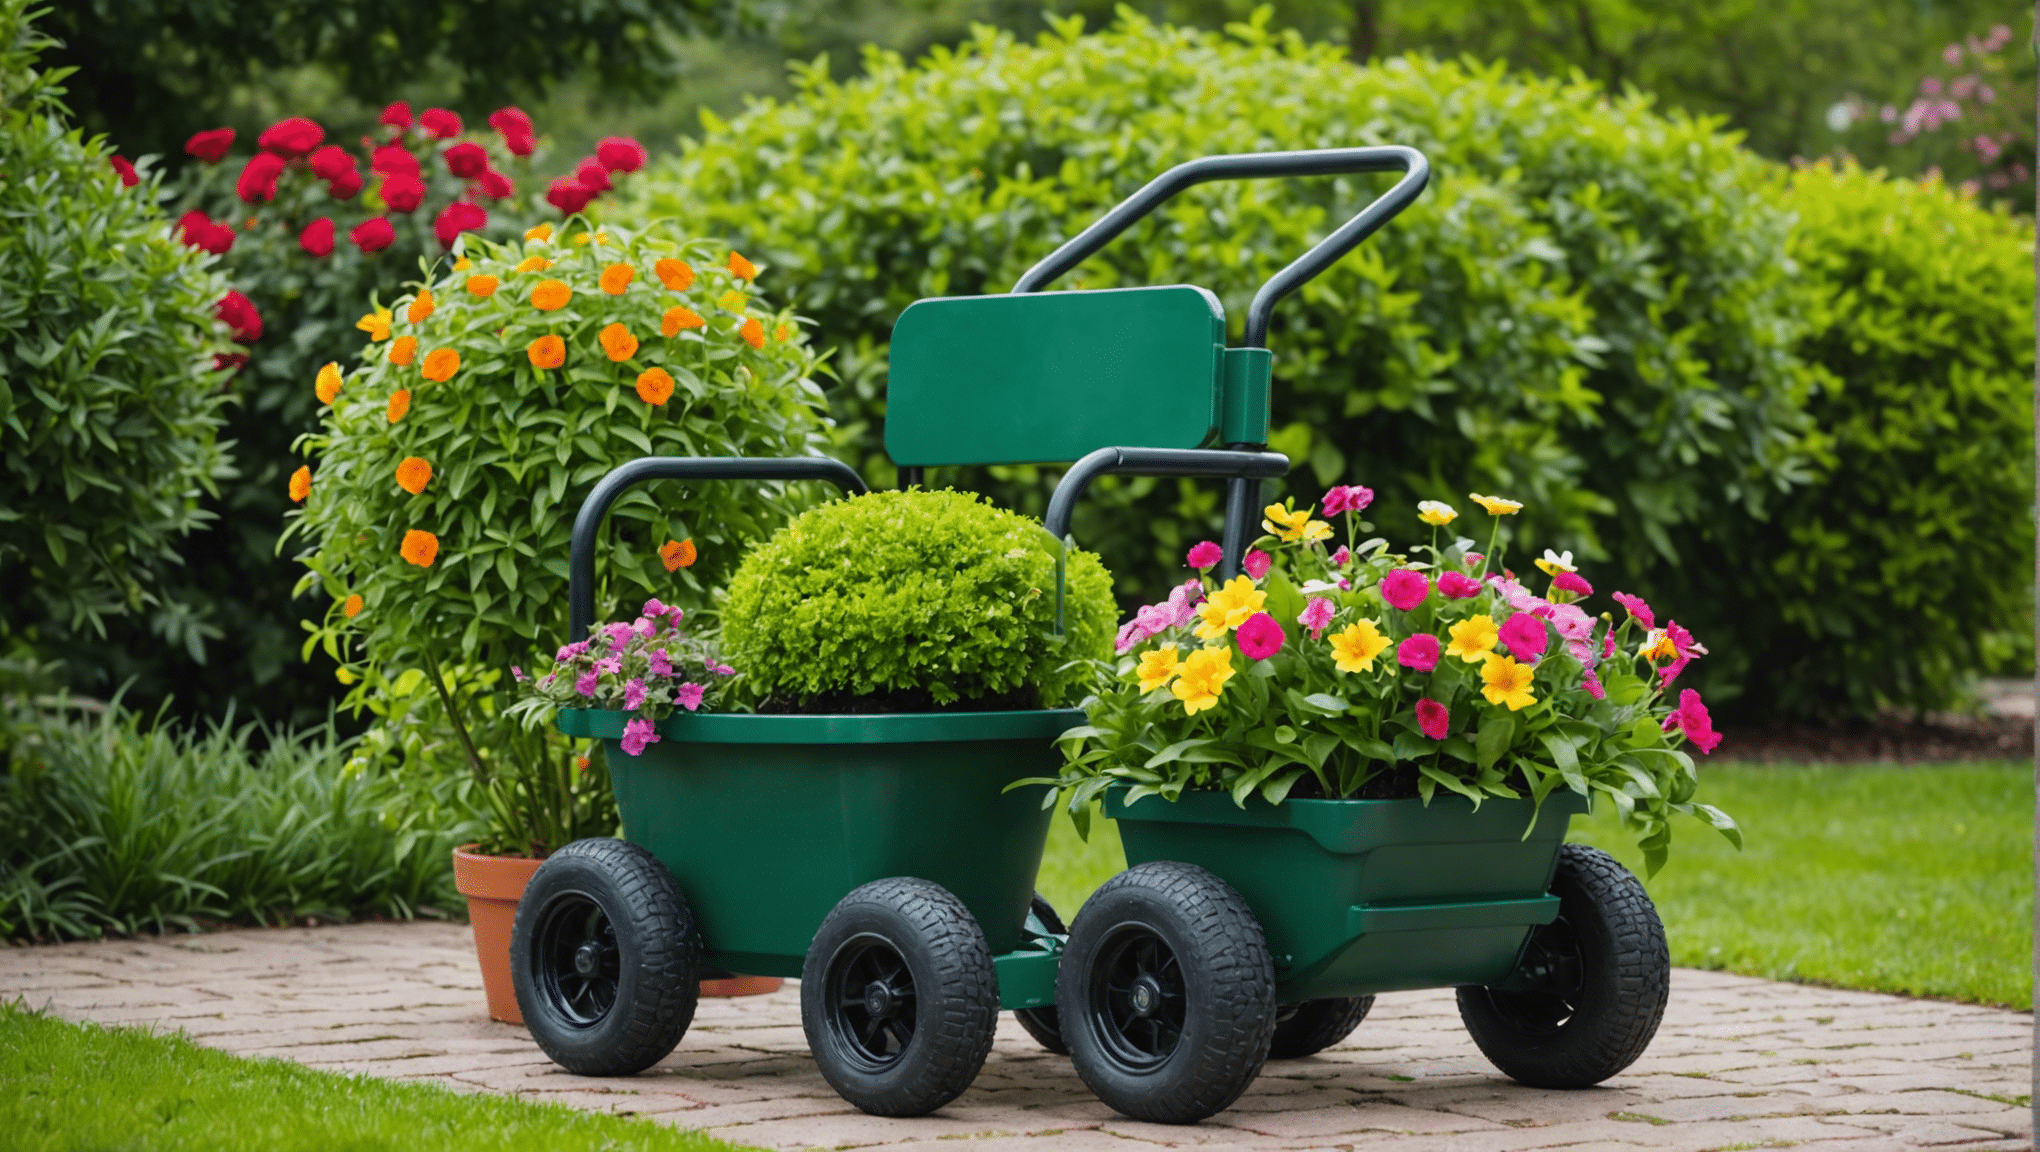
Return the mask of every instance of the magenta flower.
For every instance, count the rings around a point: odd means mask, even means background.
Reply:
[[[1606,700],[1606,692],[1595,671],[1589,667],[1584,674],[1583,683],[1586,690],[1595,700]]]
[[[1443,740],[1449,732],[1450,715],[1447,706],[1435,700],[1425,698],[1418,701],[1415,706],[1415,713],[1420,729],[1426,737],[1435,740]]]
[[[626,724],[621,741],[622,750],[634,757],[640,755],[645,747],[661,740],[650,720],[641,717],[633,719]]]
[[[564,662],[578,657],[586,653],[589,648],[589,642],[585,640],[563,646],[556,651],[556,662]]]
[[[1672,620],[1667,622],[1666,635],[1674,647],[1675,658],[1659,671],[1662,686],[1668,686],[1694,658],[1695,652],[1705,652],[1695,644],[1691,633]]]
[[[736,675],[737,670],[732,666],[709,661],[707,665],[708,670],[715,675],[724,676]]]
[[[653,598],[645,601],[641,611],[642,616],[655,618],[663,615],[669,610],[659,599]]]
[[[1415,608],[1427,598],[1430,588],[1429,580],[1422,574],[1411,569],[1403,568],[1388,573],[1381,583],[1381,589],[1384,599],[1393,606],[1401,610],[1408,611]]]
[[[1200,571],[1206,570],[1217,565],[1223,559],[1223,552],[1219,545],[1210,541],[1201,541],[1192,547],[1186,555],[1186,565]]]
[[[1682,691],[1678,708],[1664,719],[1663,731],[1679,730],[1705,754],[1710,754],[1721,742],[1722,736],[1712,729],[1710,716],[1698,692],[1689,689]]]
[[[1349,563],[1352,557],[1350,549],[1342,544],[1330,557],[1331,564],[1336,568],[1342,568]]]
[[[1590,584],[1576,573],[1562,570],[1553,577],[1551,586],[1554,591],[1568,592],[1583,597],[1593,595],[1593,590]]]
[[[526,678],[525,674],[518,665],[513,664],[510,667],[514,679],[521,684]]]
[[[614,649],[619,649],[628,643],[635,633],[633,627],[629,624],[618,622],[602,626],[601,631],[607,636],[610,646]]]
[[[1265,576],[1272,564],[1272,556],[1257,549],[1248,552],[1243,561],[1243,567],[1248,575],[1253,579],[1258,580]]]
[[[1328,516],[1346,512],[1360,512],[1370,505],[1374,497],[1373,491],[1363,486],[1334,486],[1326,492],[1322,502],[1322,512]]]
[[[1616,646],[1613,627],[1605,636],[1601,659],[1607,659],[1615,654]]]
[[[654,619],[649,617],[641,617],[631,625],[633,630],[638,636],[648,639],[655,634],[657,625]]]
[[[1320,597],[1313,597],[1308,601],[1304,610],[1298,618],[1298,623],[1309,630],[1312,639],[1319,639],[1333,619],[1335,607],[1330,600]]]
[[[620,674],[622,668],[620,659],[614,656],[597,660],[594,666],[596,671],[608,674]]]
[[[1575,604],[1552,605],[1549,618],[1562,639],[1583,644],[1590,639],[1595,621]]]
[[[575,687],[576,691],[583,696],[592,698],[599,681],[599,676],[596,671],[591,670],[584,673],[576,680]]]
[[[1479,594],[1480,590],[1479,582],[1464,574],[1457,572],[1445,572],[1438,577],[1438,589],[1443,596],[1453,599],[1469,599]]]
[[[1647,630],[1655,628],[1654,616],[1648,604],[1638,597],[1618,591],[1612,594],[1613,598],[1626,609],[1631,617],[1635,619]]]
[[[1441,656],[1440,642],[1436,636],[1428,633],[1417,633],[1402,642],[1397,649],[1398,660],[1402,666],[1420,672],[1432,672],[1437,666]]]
[[[1236,636],[1240,650],[1251,660],[1265,660],[1279,651],[1286,639],[1286,634],[1280,625],[1266,611],[1256,614],[1239,626]]]
[[[1469,552],[1464,555],[1464,562],[1470,569],[1478,569],[1481,565],[1484,558],[1483,554]]]
[[[1549,642],[1549,634],[1543,622],[1538,618],[1528,613],[1517,613],[1502,624],[1499,630],[1499,640],[1519,660],[1533,659],[1542,656]]]
[[[677,700],[684,708],[691,712],[698,709],[702,701],[705,691],[705,687],[698,684],[689,683],[680,685],[676,691]]]
[[[634,678],[627,682],[625,689],[624,706],[627,710],[636,710],[643,705],[646,695],[646,686],[642,678]]]
[[[653,649],[648,652],[649,669],[653,674],[664,677],[669,677],[675,674],[669,653],[663,649]]]

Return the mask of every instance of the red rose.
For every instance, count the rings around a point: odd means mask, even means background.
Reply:
[[[513,182],[502,174],[493,170],[483,172],[479,180],[479,187],[483,195],[498,200],[514,196],[515,187]]]
[[[387,176],[404,175],[416,178],[422,177],[422,170],[417,157],[401,145],[389,144],[377,148],[372,152],[370,171]]]
[[[364,253],[378,252],[391,246],[395,241],[394,229],[387,218],[379,216],[364,221],[350,230],[349,237]]]
[[[421,205],[427,191],[425,186],[416,176],[396,175],[387,178],[382,186],[380,194],[391,209],[404,213],[413,212]]]
[[[262,317],[251,301],[238,291],[230,291],[215,306],[215,316],[229,327],[231,337],[237,344],[250,345],[260,340],[263,328]]]
[[[447,205],[437,217],[434,224],[435,232],[443,247],[450,249],[460,232],[475,230],[486,226],[488,213],[478,205],[457,201]]]
[[[327,185],[329,195],[338,200],[347,200],[360,192],[363,186],[363,178],[358,172],[350,168],[329,181]]]
[[[336,145],[327,145],[312,152],[309,157],[309,165],[316,178],[331,182],[342,173],[355,171],[357,166],[355,158],[344,149]]]
[[[648,154],[640,142],[628,137],[606,137],[599,142],[596,151],[596,157],[601,166],[610,172],[635,172],[642,168],[648,159]]]
[[[124,187],[135,187],[139,182],[139,178],[131,162],[115,153],[109,157],[109,164],[118,175]]]
[[[322,217],[313,221],[303,229],[299,238],[299,243],[302,250],[313,257],[322,258],[330,256],[335,246],[335,227],[331,217]]]
[[[249,361],[246,353],[234,353],[216,353],[214,357],[216,370],[230,369],[236,372]]]
[[[242,201],[252,204],[269,202],[274,199],[278,180],[285,168],[285,160],[272,152],[263,151],[251,157],[237,181],[236,193]]]
[[[481,145],[471,142],[464,142],[451,146],[443,156],[449,173],[460,179],[473,179],[485,172],[489,166],[489,157]]]
[[[413,118],[410,106],[407,102],[399,101],[388,105],[379,116],[379,122],[396,129],[400,132],[409,128]]]
[[[527,114],[513,106],[498,110],[489,117],[489,124],[503,135],[507,149],[514,155],[529,156],[535,149],[535,130]]]
[[[436,139],[449,139],[461,135],[464,129],[461,119],[457,114],[448,110],[435,108],[424,111],[419,117],[419,123],[426,133]]]
[[[573,178],[561,177],[550,183],[545,199],[562,212],[570,215],[581,211],[595,198],[596,194]]]
[[[324,129],[309,119],[294,117],[277,122],[264,131],[258,139],[258,146],[261,150],[274,153],[286,159],[302,157],[318,147],[325,137]]]
[[[608,170],[595,158],[587,158],[579,162],[574,171],[575,179],[593,194],[599,194],[610,190],[612,186],[608,176]]]
[[[183,243],[189,246],[201,248],[215,255],[225,255],[233,246],[236,234],[230,226],[212,221],[204,212],[190,211],[180,218],[177,225]]]
[[[185,146],[187,153],[207,164],[218,163],[230,148],[236,136],[235,130],[229,126],[200,132],[190,137]]]

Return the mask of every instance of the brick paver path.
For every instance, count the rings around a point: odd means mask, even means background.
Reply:
[[[151,940],[0,949],[0,995],[73,1018],[180,1029],[199,1042],[244,1055],[282,1057],[325,1069],[425,1080],[621,1113],[639,1113],[750,1145],[779,1148],[890,1146],[940,1152],[1138,1152],[1163,1146],[1215,1149],[1365,1148],[1483,1152],[1810,1147],[1826,1150],[1937,1147],[1984,1149],[2030,1148],[2031,1014],[1791,985],[1693,970],[1675,971],[1670,1010],[1654,1043],[1637,1065],[1596,1090],[1561,1092],[1530,1090],[1500,1077],[1461,1030],[1450,992],[1386,994],[1348,1042],[1317,1058],[1273,1063],[1234,1108],[1194,1128],[1142,1124],[1116,1116],[1087,1093],[1065,1059],[1042,1052],[1006,1016],[993,1053],[972,1090],[934,1116],[910,1120],[867,1117],[844,1104],[822,1081],[804,1045],[794,988],[767,997],[705,1002],[681,1048],[648,1073],[622,1080],[577,1079],[544,1060],[523,1031],[485,1018],[469,930],[459,925],[416,923],[232,932]]]

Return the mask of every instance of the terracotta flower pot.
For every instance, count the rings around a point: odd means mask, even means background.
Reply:
[[[467,900],[491,1019],[521,1026],[523,1019],[516,1000],[511,973],[511,938],[517,903],[542,859],[490,856],[471,853],[472,844],[454,850],[454,868],[457,889]],[[733,997],[772,993],[783,985],[781,977],[734,976],[700,981],[701,997]]]

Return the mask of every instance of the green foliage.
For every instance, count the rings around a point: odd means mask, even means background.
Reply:
[[[189,645],[197,638],[187,605],[163,593],[164,576],[177,562],[175,544],[205,520],[197,498],[229,473],[218,435],[223,402],[212,357],[229,349],[211,315],[227,285],[170,237],[153,202],[154,174],[139,188],[123,188],[102,143],[66,128],[57,72],[38,71],[37,58],[50,42],[28,24],[25,0],[0,0],[0,229],[0,606],[0,649],[24,645],[47,654],[77,656],[70,646],[105,630],[109,617],[145,615],[155,644]]]
[[[222,721],[203,731],[145,720],[116,706],[94,717],[60,710],[17,715],[9,723],[16,740],[0,780],[0,939],[46,939],[199,927],[201,920],[275,924],[306,914],[320,917],[444,915],[459,906],[447,862],[462,830],[455,781],[420,786],[377,773],[327,727],[290,734]]]
[[[926,694],[937,706],[1035,696],[1043,708],[1065,704],[1086,661],[1108,652],[1115,619],[1110,577],[1092,554],[1077,550],[1068,554],[1063,637],[1054,637],[1057,543],[1035,522],[960,492],[890,491],[839,501],[808,511],[743,559],[724,606],[725,649],[754,691],[789,705],[889,693]]]

